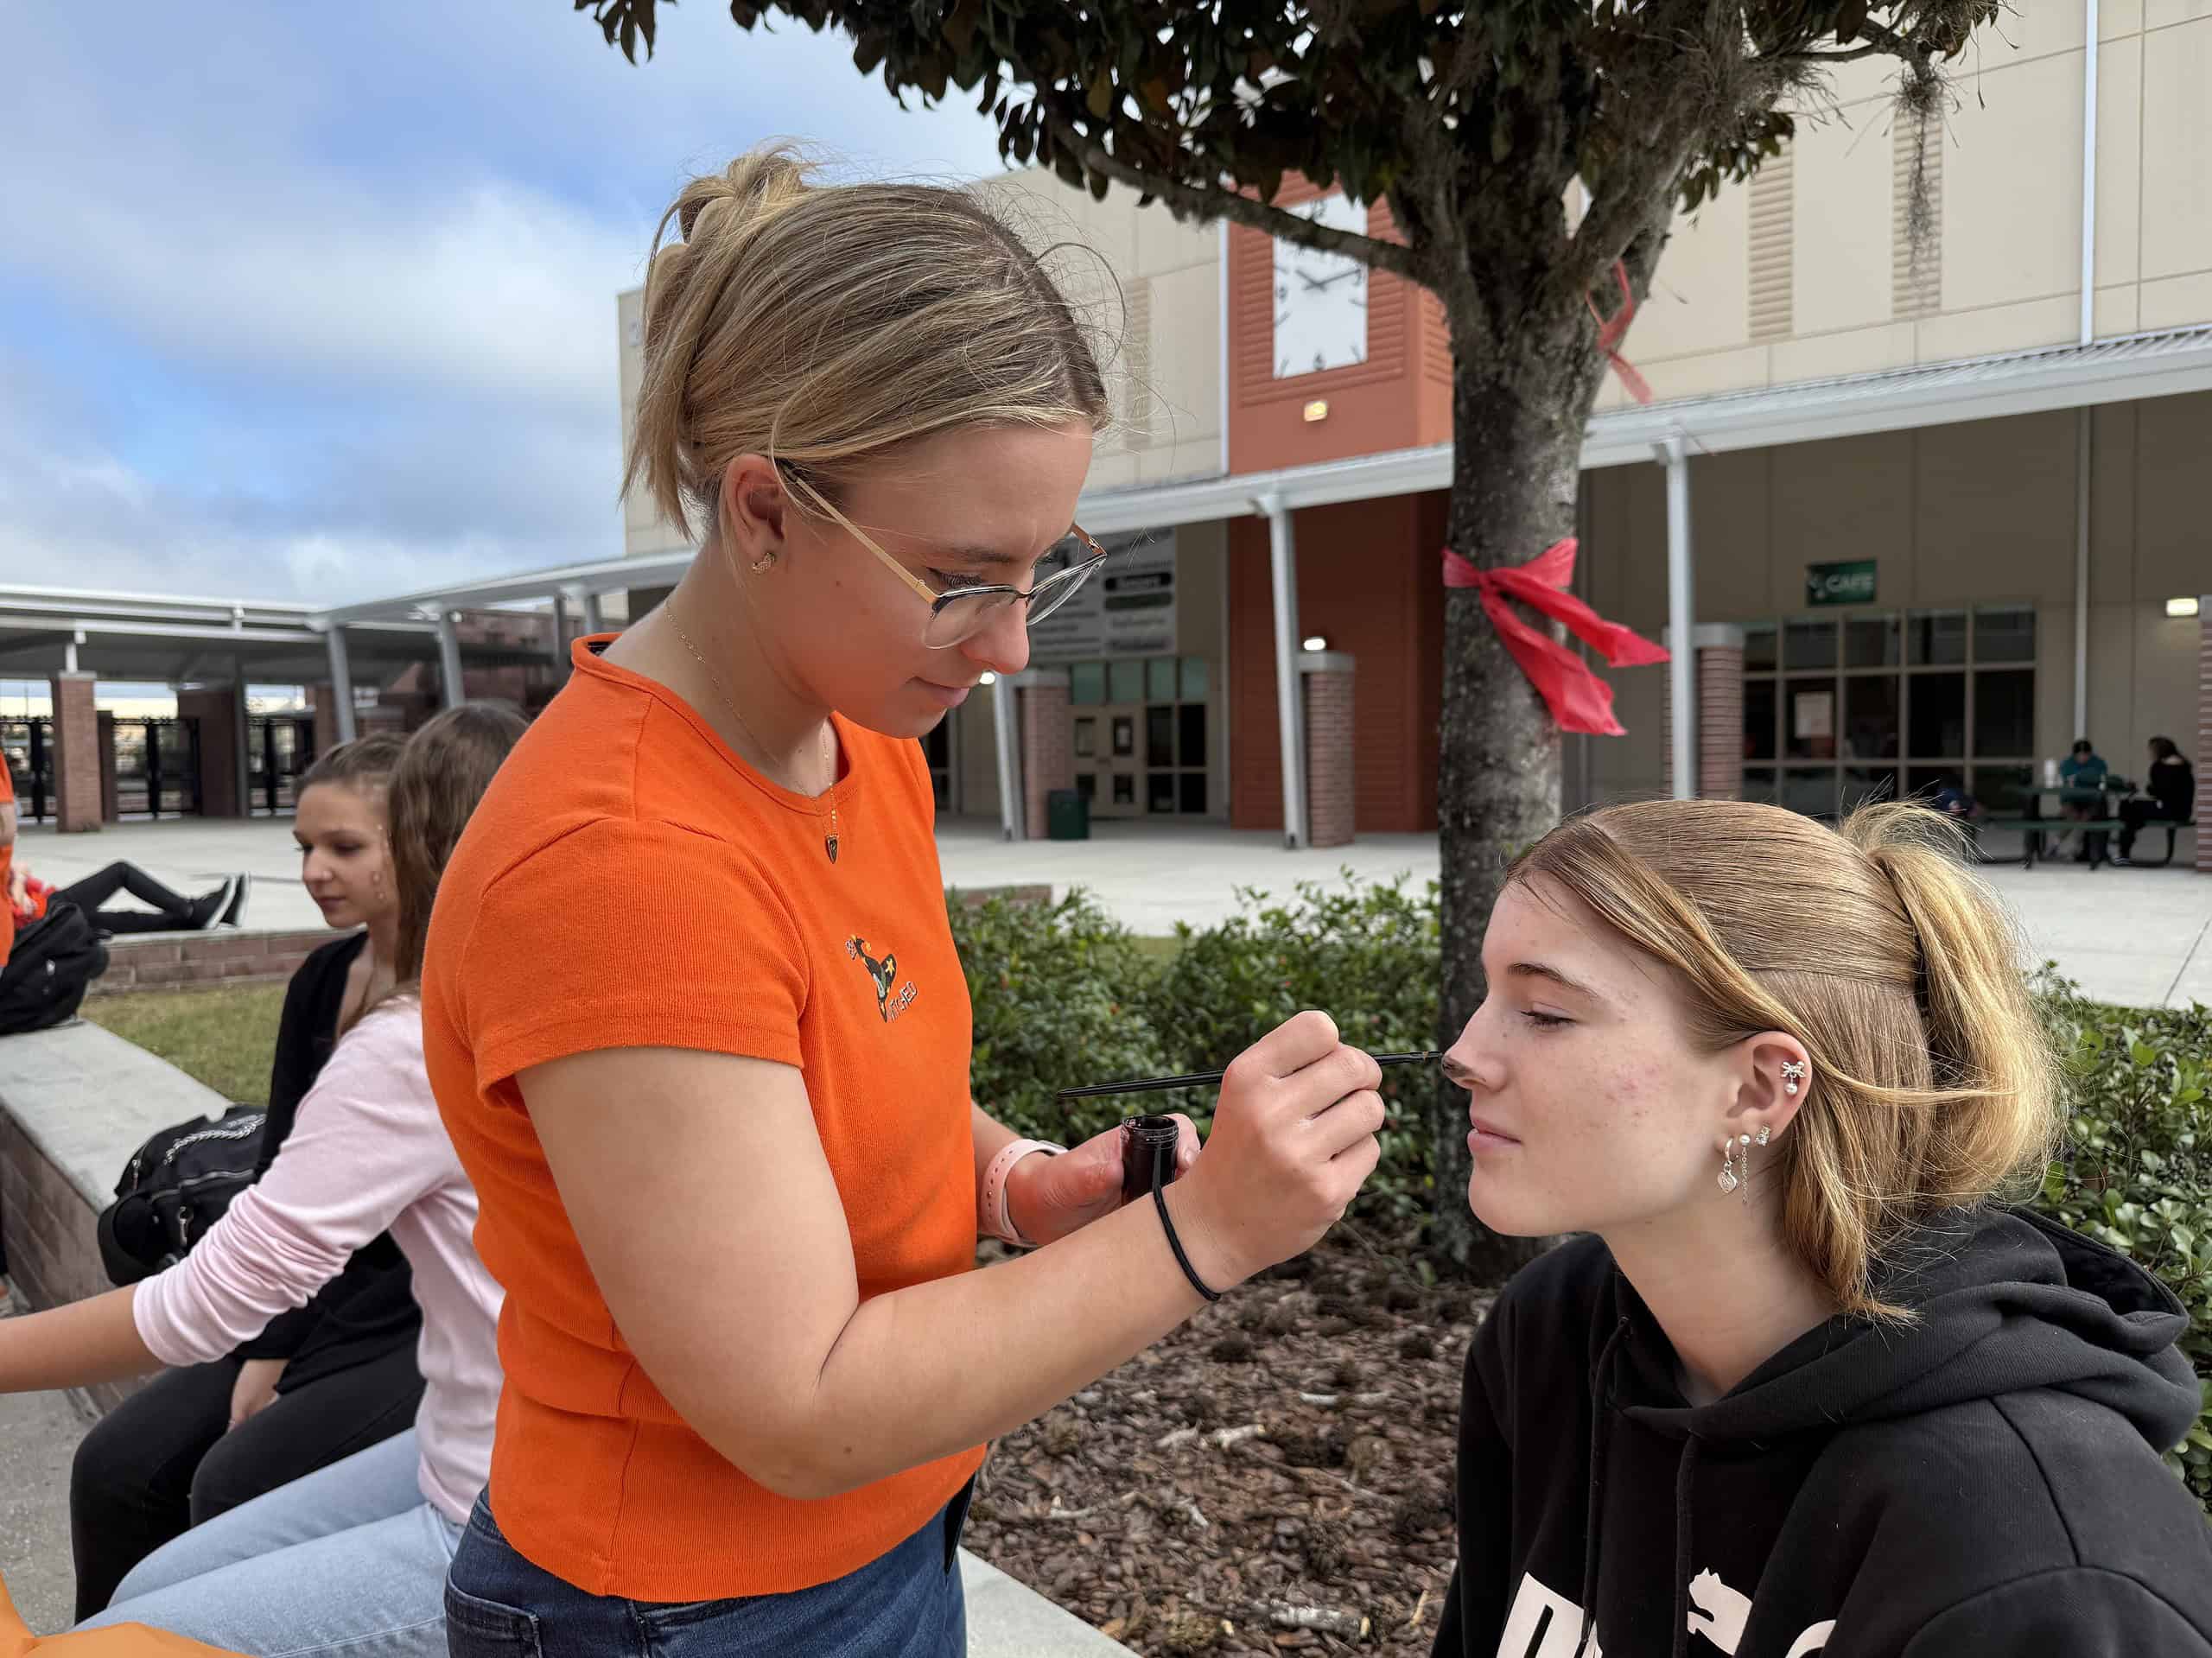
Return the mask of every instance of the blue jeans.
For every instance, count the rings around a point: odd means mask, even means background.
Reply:
[[[425,1501],[419,1489],[416,1436],[411,1428],[361,1452],[282,1486],[199,1526],[149,1555],[125,1577],[108,1610],[77,1626],[81,1630],[139,1623],[255,1658],[445,1658],[443,1580],[462,1530]]]
[[[963,1658],[966,1649],[965,1601],[955,1557],[969,1500],[965,1490],[920,1530],[879,1559],[836,1580],[794,1592],[692,1603],[646,1603],[589,1594],[527,1561],[500,1534],[486,1500],[479,1498],[447,1579],[446,1604],[449,1658]]]

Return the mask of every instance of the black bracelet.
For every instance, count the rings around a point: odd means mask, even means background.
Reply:
[[[1166,1237],[1179,1265],[1192,1285],[1208,1302],[1218,1302],[1222,1298],[1221,1293],[1208,1286],[1196,1272],[1187,1257],[1170,1218],[1164,1195],[1164,1185],[1155,1182],[1152,1189],[1152,1194]]]

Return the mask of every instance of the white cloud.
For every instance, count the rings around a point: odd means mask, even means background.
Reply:
[[[995,166],[987,124],[960,107],[914,117],[851,69],[848,46],[789,25],[775,37],[741,35],[719,6],[665,8],[660,57],[634,69],[558,0],[474,0],[462,7],[143,4],[29,8],[13,15],[0,90],[10,142],[0,156],[0,333],[36,359],[0,364],[0,580],[342,600],[619,550],[615,294],[638,280],[652,224],[681,179],[772,134],[798,132],[871,173],[978,174]]]

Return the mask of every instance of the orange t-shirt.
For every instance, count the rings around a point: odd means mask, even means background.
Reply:
[[[762,1488],[711,1449],[671,1408],[626,1345],[586,1264],[513,1077],[527,1067],[595,1049],[661,1045],[755,1057],[798,1066],[847,1216],[862,1299],[969,1269],[977,1233],[969,1085],[972,1011],[946,915],[928,772],[918,746],[836,722],[847,764],[831,793],[817,801],[775,786],[739,760],[693,709],[664,687],[598,657],[593,639],[575,645],[574,677],[517,746],[477,808],[442,879],[428,940],[422,1001],[428,1071],[455,1147],[480,1197],[477,1248],[507,1293],[499,1332],[505,1375],[489,1486],[501,1531],[525,1558],[588,1592],[652,1601],[691,1601],[795,1591],[838,1578],[879,1557],[924,1526],[981,1464],[980,1447],[825,1501],[795,1502]],[[833,800],[841,833],[836,863],[824,852]]]

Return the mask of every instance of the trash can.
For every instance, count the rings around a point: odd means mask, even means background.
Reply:
[[[1090,835],[1090,800],[1076,790],[1055,790],[1048,791],[1046,799],[1048,838],[1054,841],[1086,841]]]

